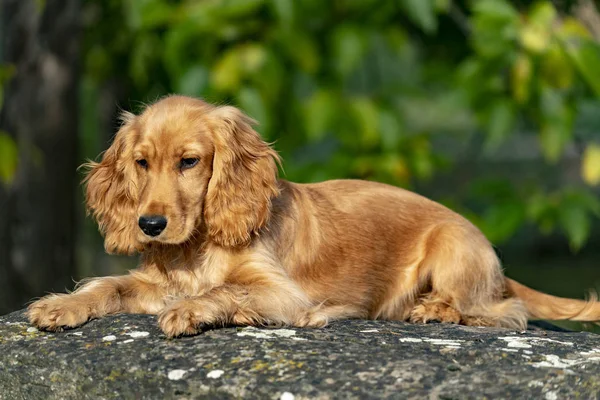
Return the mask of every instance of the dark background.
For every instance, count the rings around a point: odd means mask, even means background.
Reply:
[[[303,182],[349,177],[382,181],[418,191],[460,212],[480,227],[497,247],[508,275],[536,288],[562,296],[583,297],[586,289],[600,288],[600,203],[597,186],[600,180],[600,17],[597,1],[413,0],[96,0],[2,0],[0,10],[0,315],[22,307],[27,301],[50,291],[65,291],[82,277],[121,273],[135,265],[135,258],[106,256],[94,223],[85,217],[78,165],[106,149],[116,131],[119,109],[139,112],[144,105],[170,93],[180,93],[238,106],[260,122],[259,132],[283,154],[285,179]]]

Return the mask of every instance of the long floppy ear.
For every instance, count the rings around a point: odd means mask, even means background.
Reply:
[[[262,227],[266,225],[270,216],[272,198],[279,193],[277,182],[277,166],[280,160],[278,155],[252,128],[253,120],[234,107],[226,106],[216,108],[208,113],[208,121],[212,132],[215,151],[213,161],[213,170],[205,200],[204,215],[209,237],[217,244],[228,247],[243,246],[249,243],[253,234],[257,234]]]
[[[135,172],[132,158],[132,146],[137,133],[133,127],[135,116],[129,113],[123,113],[122,118],[123,124],[116,135],[112,145],[104,154],[100,163],[92,162],[82,165],[89,170],[84,180],[86,187],[86,202],[88,214],[92,214],[98,223],[100,231],[105,237],[104,247],[108,253],[132,254],[142,249],[141,244],[136,240],[137,228],[136,214],[138,194],[138,190],[135,180]]]

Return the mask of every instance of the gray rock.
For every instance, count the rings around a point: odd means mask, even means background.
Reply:
[[[437,324],[415,325],[399,322],[371,321],[337,321],[322,329],[259,329],[251,327],[214,329],[195,337],[167,340],[158,328],[155,317],[146,315],[119,315],[93,321],[78,329],[57,333],[40,332],[30,327],[21,311],[0,317],[0,399],[113,399],[259,398],[264,399],[394,398],[464,399],[469,398],[534,398],[539,399],[598,398],[600,393],[600,336],[589,333],[549,332],[537,330],[518,332],[502,329],[478,328]]]

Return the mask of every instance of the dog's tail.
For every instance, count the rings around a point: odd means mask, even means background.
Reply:
[[[523,302],[529,315],[529,319],[569,320],[574,321],[584,321],[595,322],[600,321],[600,304],[595,293],[592,294],[590,300],[580,300],[557,297],[540,292],[525,286],[509,278],[505,278],[508,293],[510,297],[517,297]]]

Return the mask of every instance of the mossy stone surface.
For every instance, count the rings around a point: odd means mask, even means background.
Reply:
[[[322,329],[287,329],[225,328],[210,330],[198,336],[168,340],[157,327],[156,317],[145,315],[118,315],[92,321],[80,328],[58,333],[42,332],[30,327],[22,311],[0,317],[0,399],[185,399],[208,398],[306,399],[429,398],[433,399],[528,398],[552,399],[573,398],[591,399],[600,397],[600,336],[595,334],[530,330],[522,332],[501,329],[477,328],[437,324],[415,325],[399,322],[351,320],[335,322]]]

